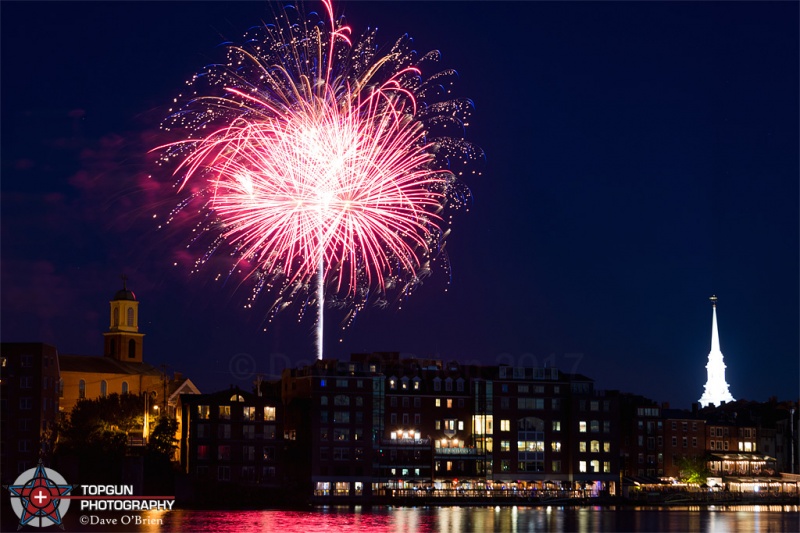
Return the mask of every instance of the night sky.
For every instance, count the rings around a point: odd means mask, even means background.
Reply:
[[[472,98],[476,108],[466,137],[487,152],[482,177],[468,179],[474,198],[469,210],[457,212],[447,246],[453,278],[437,272],[398,309],[367,309],[346,331],[326,330],[327,357],[347,358],[350,352],[387,351],[466,362],[554,365],[594,378],[599,389],[621,389],[687,408],[702,395],[710,340],[712,294],[717,294],[720,335],[731,393],[739,400],[797,399],[799,375],[798,256],[798,4],[794,2],[610,2],[348,2],[335,5],[357,34],[374,25],[387,46],[407,31],[420,52],[441,49],[443,66],[458,69],[457,95]],[[2,341],[50,342],[62,353],[101,355],[109,302],[125,273],[140,302],[145,361],[187,374],[206,393],[235,383],[248,388],[255,372],[274,377],[283,366],[310,362],[314,356],[313,324],[289,311],[263,330],[265,302],[245,310],[242,291],[172,265],[177,245],[156,229],[151,215],[176,200],[143,187],[158,126],[185,81],[206,64],[221,60],[220,42],[239,41],[247,28],[272,19],[272,8],[263,2],[3,2],[0,6],[2,34]],[[337,324],[342,315],[330,310],[325,324]]]

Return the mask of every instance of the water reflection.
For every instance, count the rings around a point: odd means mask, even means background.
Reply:
[[[402,533],[411,532],[430,533],[551,531],[586,532],[617,531],[690,532],[775,531],[800,531],[799,506],[725,506],[707,507],[689,506],[677,508],[640,507],[636,508],[593,507],[576,508],[511,506],[507,507],[377,507],[370,508],[328,507],[305,511],[272,510],[256,511],[215,511],[181,510],[144,516],[161,519],[159,525],[144,525],[132,530],[143,531],[219,532],[224,531],[273,531],[283,533],[323,532],[328,533],[360,531]]]

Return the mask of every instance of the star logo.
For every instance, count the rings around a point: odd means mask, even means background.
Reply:
[[[37,467],[27,470],[18,477],[14,484],[6,487],[10,491],[12,508],[20,520],[18,529],[25,525],[36,527],[47,527],[54,524],[64,529],[62,518],[69,508],[70,499],[61,497],[68,496],[75,486],[67,484],[65,479],[55,470],[45,468],[40,460]]]

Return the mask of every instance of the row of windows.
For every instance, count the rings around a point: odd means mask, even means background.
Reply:
[[[32,410],[34,406],[34,398],[30,397],[21,397],[19,400],[19,410]],[[51,404],[53,409],[58,409],[58,402],[53,400],[45,396],[42,400],[42,410],[46,411],[50,410]]]
[[[600,402],[597,400],[592,400],[588,402],[589,404],[589,410],[595,412],[600,410]],[[606,400],[602,404],[603,411],[607,413],[610,409],[610,401]],[[579,405],[579,411],[585,411],[587,402],[586,400],[580,400]]]
[[[349,424],[351,421],[351,413],[348,411],[332,411],[332,417],[329,417],[329,411],[320,411],[320,423],[328,423],[331,421],[336,424]],[[363,423],[364,416],[363,412],[358,411],[354,413],[353,421],[359,424]],[[393,421],[396,421],[396,414],[393,414]]]
[[[599,473],[602,464],[602,473],[611,473],[611,461],[605,461],[593,460],[591,461],[579,461],[579,471],[584,473],[589,472]],[[543,472],[545,463],[541,460],[536,460],[532,461],[520,461],[517,463],[518,471],[531,472]],[[551,460],[551,472],[557,473],[562,471],[562,460]],[[511,460],[500,460],[500,472],[510,472],[512,463]]]
[[[506,379],[510,378],[517,379],[526,379],[526,373],[528,378],[537,379],[549,379],[553,380],[558,379],[558,370],[554,367],[548,368],[514,367],[500,366],[498,369],[500,379]],[[508,370],[512,370],[510,377]]]
[[[320,447],[320,451],[319,454],[320,460],[327,460],[332,459],[335,461],[349,461],[351,457],[351,449],[346,447],[333,447],[331,456],[329,447]],[[363,460],[365,456],[364,448],[353,448],[353,459],[357,461]]]
[[[29,389],[33,387],[34,376],[21,376],[20,378],[19,385],[20,389]],[[45,375],[42,379],[42,389],[46,391],[49,387],[51,382],[55,385],[55,379]],[[58,382],[63,384],[63,379]]]
[[[328,441],[330,437],[332,441],[347,442],[351,440],[351,434],[354,441],[360,441],[364,439],[364,434],[363,429],[359,428],[355,429],[351,432],[351,430],[347,428],[334,428],[332,431],[327,428],[320,428],[320,441]]]
[[[242,406],[242,418],[246,421],[255,421],[260,410],[253,406]],[[276,408],[271,406],[263,406],[263,416],[258,420],[270,421],[274,421],[276,417]],[[232,412],[232,405],[220,405],[218,408],[218,419],[230,419]],[[197,405],[197,417],[200,419],[209,419],[211,412],[211,406],[207,405]]]
[[[86,381],[82,379],[79,381],[78,392],[78,396],[80,400],[86,398]],[[100,397],[106,398],[108,392],[108,384],[106,380],[100,380]],[[121,394],[129,394],[129,385],[127,381],[123,381],[121,384]]]
[[[682,437],[682,447],[687,448],[688,446],[688,437]],[[678,446],[678,441],[676,436],[672,436],[672,440],[671,438],[673,448]],[[695,448],[697,447],[697,439],[696,437],[692,437],[692,447]],[[659,440],[660,442],[660,437]]]
[[[545,394],[545,387],[542,385],[536,385],[532,386],[526,385],[517,385],[517,393],[527,394],[531,393],[538,394]],[[510,390],[510,386],[507,384],[500,384],[500,393],[508,393]],[[553,394],[560,394],[560,386],[553,386]]]
[[[407,425],[411,423],[410,420],[410,415],[407,413],[403,413],[401,419],[403,425]],[[396,425],[398,422],[398,418],[397,413],[390,413],[390,425]],[[413,424],[419,426],[421,423],[421,416],[419,413],[415,413],[414,415]],[[436,421],[436,430],[440,429],[439,421]]]
[[[685,422],[681,422],[681,429],[684,433],[688,431],[688,422],[684,421]],[[677,421],[672,421],[671,424],[671,429],[674,431],[678,430],[677,429]],[[698,430],[698,423],[696,422],[692,422],[692,431],[695,432]]]
[[[196,429],[196,436],[199,438],[211,438],[211,428],[210,424],[197,424]],[[232,434],[230,424],[219,424],[217,427],[217,434],[218,438],[223,438],[230,439]],[[253,425],[244,425],[242,428],[242,438],[247,439],[256,439],[256,427]],[[276,439],[276,427],[273,425],[265,425],[262,434],[264,439]]]
[[[221,461],[231,461],[231,445],[219,445],[217,448],[216,458]],[[209,460],[211,456],[211,445],[197,445],[197,460]],[[256,447],[246,445],[242,447],[242,460],[247,461],[255,461],[256,457]],[[276,454],[275,447],[268,446],[261,449],[261,458],[265,461],[272,461],[276,460]]]
[[[399,380],[394,377],[389,377],[389,390],[397,390],[399,385],[400,390],[420,390],[421,379],[417,376],[411,380],[405,376]],[[433,380],[433,387],[434,391],[442,391],[442,380],[438,377]],[[450,378],[444,379],[445,391],[453,391],[453,380]],[[462,392],[464,391],[464,382],[463,378],[458,378],[455,382],[457,391]]]
[[[611,443],[607,441],[603,442],[595,440],[589,442],[585,441],[579,441],[579,452],[588,453],[586,452],[597,453],[610,453],[611,449]],[[544,452],[546,446],[544,441],[538,440],[533,441],[517,441],[517,452]],[[505,440],[500,440],[500,452],[511,452],[511,441]],[[562,451],[562,446],[560,441],[550,441],[550,447],[552,452],[558,453]]]
[[[337,379],[334,381],[336,388],[348,388],[349,386],[350,380],[346,379]],[[323,377],[320,381],[320,387],[324,388],[328,386],[328,379]],[[356,384],[356,388],[363,388],[363,379],[359,379],[355,380]]]
[[[351,404],[351,400],[349,396],[345,395],[337,395],[332,398],[334,406],[348,406]],[[354,397],[353,402],[356,407],[360,407],[364,405],[364,398],[361,396]],[[320,405],[325,406],[329,405],[329,398],[326,396],[320,396]],[[396,406],[396,398],[392,398],[392,406]],[[408,403],[404,401],[404,406]],[[406,398],[403,399],[406,400],[408,399]]]
[[[251,466],[242,466],[240,480],[243,481],[258,481],[255,476],[255,467]],[[262,466],[260,482],[270,481],[276,477],[276,470],[274,466]],[[217,480],[222,481],[230,481],[231,477],[231,467],[227,465],[219,465],[217,468]],[[208,476],[208,466],[199,465],[196,470],[198,477],[204,478]]]
[[[129,328],[134,326],[134,309],[131,307],[129,307],[126,312],[126,324]],[[113,312],[113,323],[115,327],[119,326],[119,307],[114,307]]]
[[[587,427],[590,432],[600,432],[600,422],[596,420],[592,420],[588,423],[588,427],[586,421],[579,421],[579,432],[583,433],[587,432]],[[610,432],[610,421],[603,421],[603,432],[605,433]]]
[[[135,340],[131,339],[128,342],[128,357],[132,359],[136,357],[136,345]],[[116,339],[111,338],[110,343],[110,351],[111,355],[117,355],[117,350]]]

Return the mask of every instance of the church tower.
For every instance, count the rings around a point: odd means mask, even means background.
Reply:
[[[712,302],[712,328],[711,349],[708,357],[707,370],[707,381],[704,392],[699,401],[701,407],[705,407],[711,404],[718,406],[723,402],[731,402],[735,401],[730,392],[725,377],[725,370],[726,366],[723,360],[723,355],[720,349],[719,337],[717,324],[716,307],[717,297],[713,295],[710,299]]]
[[[103,334],[105,338],[104,355],[123,362],[138,363],[143,363],[142,348],[144,333],[139,333],[138,322],[138,302],[133,292],[126,288],[127,277],[122,275],[123,288],[116,292],[110,303],[110,323],[109,330]]]

